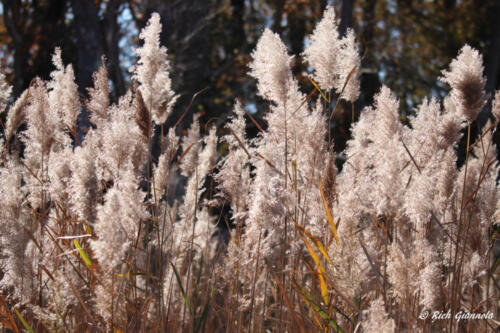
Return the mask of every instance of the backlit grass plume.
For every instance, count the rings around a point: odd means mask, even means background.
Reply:
[[[470,126],[487,102],[481,54],[466,44],[440,78],[452,88],[444,99],[426,98],[403,123],[398,99],[389,86],[382,86],[373,103],[362,110],[358,120],[352,124],[345,151],[334,154],[331,125],[345,100],[354,105],[360,94],[361,59],[353,30],[339,37],[334,8],[328,5],[303,54],[310,67],[314,91],[304,91],[290,69],[294,59],[279,35],[266,28],[252,53],[248,74],[256,80],[258,95],[266,101],[257,121],[242,101],[235,101],[226,125],[204,124],[196,111],[188,131],[180,136],[175,127],[167,128],[177,97],[172,88],[167,48],[160,45],[161,17],[154,13],[141,33],[136,63],[131,70],[133,87],[112,104],[105,60],[94,76],[94,84],[84,101],[79,94],[71,64],[64,64],[58,47],[52,58],[54,69],[47,82],[37,77],[16,100],[11,94],[11,88],[0,74],[0,112],[6,112],[0,147],[0,325],[4,331],[67,332],[495,332],[499,326],[499,299],[497,238],[500,207],[497,152],[493,139],[500,114],[500,92],[494,95],[491,120],[474,136]],[[79,128],[77,119],[84,108],[91,122],[88,129]],[[453,320],[464,313],[483,315],[479,320]],[[246,130],[250,121],[260,130],[254,138]],[[433,320],[433,314],[449,314],[450,319]],[[459,143],[466,153],[459,155]]]

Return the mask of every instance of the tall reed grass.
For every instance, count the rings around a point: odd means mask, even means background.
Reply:
[[[134,87],[111,106],[105,59],[84,101],[79,97],[72,66],[63,64],[58,48],[53,55],[54,70],[49,81],[36,79],[16,101],[10,102],[11,89],[1,76],[0,107],[7,112],[0,147],[0,324],[3,331],[58,332],[429,332],[494,332],[499,326],[498,256],[495,252],[496,220],[500,209],[497,179],[499,168],[492,136],[500,116],[500,91],[494,97],[491,120],[473,141],[470,126],[487,101],[481,54],[466,44],[439,79],[452,88],[445,100],[425,99],[405,126],[399,119],[399,102],[388,87],[382,87],[373,106],[363,109],[342,157],[346,160],[341,171],[337,170],[330,130],[340,100],[353,104],[359,96],[360,55],[353,30],[339,36],[333,8],[328,6],[302,55],[313,70],[311,77],[315,89],[305,95],[290,70],[293,59],[278,35],[266,29],[253,52],[249,75],[255,78],[259,95],[269,102],[264,129],[236,100],[232,116],[222,128],[201,128],[197,114],[186,135],[178,138],[174,128],[164,128],[178,97],[172,89],[167,49],[159,44],[160,16],[154,13],[139,37],[144,42],[137,50],[137,64],[131,69]],[[83,138],[78,138],[78,118],[83,107],[89,112],[91,125]],[[457,144],[464,134],[467,141],[465,164],[457,165]],[[175,176],[187,180],[183,197],[174,197],[172,189]],[[246,123],[253,122],[261,131],[255,139],[246,136]],[[159,157],[153,157],[152,141],[159,142]],[[221,214],[221,207],[229,207],[229,214]]]

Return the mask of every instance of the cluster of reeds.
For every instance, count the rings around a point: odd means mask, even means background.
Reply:
[[[172,332],[176,331],[277,332],[488,332],[498,328],[499,288],[496,271],[498,260],[494,255],[496,214],[500,207],[497,186],[498,165],[492,135],[500,116],[500,92],[492,103],[493,119],[472,142],[470,126],[487,101],[481,55],[466,45],[440,79],[452,88],[442,103],[433,97],[421,104],[407,126],[400,122],[397,99],[388,87],[382,87],[372,107],[365,108],[352,128],[352,136],[342,156],[345,160],[341,171],[337,171],[330,130],[340,99],[353,104],[359,96],[360,57],[353,31],[339,37],[333,8],[328,6],[303,55],[312,69],[311,81],[316,88],[306,97],[290,70],[292,59],[278,35],[265,30],[252,55],[250,75],[256,79],[259,94],[269,102],[264,128],[236,101],[233,114],[222,128],[211,127],[202,132],[197,115],[183,138],[164,126],[178,98],[171,88],[167,50],[159,44],[160,18],[154,13],[140,37],[144,44],[136,50],[138,62],[131,70],[135,85],[112,106],[105,64],[96,73],[87,100],[80,100],[71,65],[64,66],[59,49],[53,55],[54,70],[49,81],[35,80],[15,102],[10,102],[10,88],[1,76],[0,109],[7,110],[0,145],[0,326],[9,331],[92,332]],[[84,136],[79,135],[79,116],[83,107],[88,111],[91,125]],[[465,131],[467,142],[465,163],[457,165],[457,145]],[[173,178],[184,177],[186,185],[182,198],[173,197]],[[255,139],[246,137],[246,121],[252,121],[261,131]],[[158,157],[153,156],[153,141],[159,146]],[[465,319],[463,313],[482,317]]]

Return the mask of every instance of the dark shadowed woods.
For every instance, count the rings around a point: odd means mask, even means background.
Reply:
[[[365,106],[370,104],[382,83],[392,88],[401,100],[402,116],[406,117],[426,94],[443,96],[445,87],[433,80],[463,44],[468,43],[479,50],[485,57],[487,82],[486,89],[490,94],[499,86],[500,38],[497,19],[500,14],[500,4],[496,0],[478,1],[437,0],[433,1],[371,0],[302,1],[298,0],[215,0],[168,1],[152,0],[139,1],[107,0],[87,1],[65,0],[39,1],[3,0],[0,38],[2,66],[14,88],[14,96],[20,94],[36,76],[47,78],[52,68],[50,58],[56,46],[62,47],[63,61],[74,65],[80,93],[85,96],[87,87],[91,86],[92,76],[105,56],[114,96],[121,96],[131,84],[129,67],[133,61],[132,48],[138,44],[137,34],[152,12],[159,12],[164,28],[160,42],[167,47],[171,60],[174,89],[181,97],[167,126],[173,126],[191,103],[190,110],[179,126],[179,132],[185,130],[195,112],[202,113],[202,121],[215,120],[219,124],[223,123],[235,98],[241,98],[259,118],[268,108],[261,99],[255,97],[254,82],[247,77],[249,55],[264,27],[269,27],[280,34],[289,47],[290,53],[300,54],[315,23],[328,3],[335,5],[341,35],[351,26],[357,32],[363,55],[361,85],[362,96],[355,106],[356,115]],[[338,151],[342,151],[352,119],[352,109],[350,105],[343,105],[345,112],[339,114],[335,123]],[[295,60],[294,71],[307,91],[315,89],[306,78],[308,69],[299,55]],[[488,117],[488,105],[478,120],[482,125]],[[252,125],[248,132],[254,136],[257,130]]]

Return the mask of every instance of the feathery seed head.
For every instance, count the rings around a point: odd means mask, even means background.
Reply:
[[[51,81],[48,82],[49,100],[50,108],[54,110],[61,118],[65,129],[76,136],[77,124],[77,120],[81,110],[81,106],[79,98],[78,87],[75,81],[75,77],[73,68],[71,64],[64,67],[60,48],[56,48],[51,60],[56,68],[56,70],[50,73]]]
[[[339,58],[339,79],[336,86],[337,91],[340,92],[344,89],[340,97],[341,98],[351,102],[355,102],[359,95],[360,84],[359,79],[360,71],[359,71],[361,59],[360,59],[358,46],[355,39],[355,34],[352,29],[348,29],[346,36],[342,38],[340,42]]]
[[[290,64],[293,57],[288,55],[286,47],[277,34],[268,29],[266,29],[260,38],[255,49],[252,54],[253,61],[250,65],[251,72],[248,74],[258,80],[257,86],[259,95],[278,104],[282,104],[286,98],[288,87],[288,83],[291,79],[290,68]]]
[[[4,74],[0,72],[0,115],[5,110],[7,102],[10,96],[12,91],[12,87],[6,82],[6,78]]]
[[[88,88],[89,98],[86,104],[88,110],[90,114],[91,122],[99,127],[102,126],[105,121],[109,119],[108,107],[110,102],[109,97],[109,92],[108,75],[105,64],[105,59],[103,58],[103,63],[97,72],[93,73],[94,87],[92,88]]]
[[[172,110],[175,103],[178,97],[172,90],[171,85],[171,81],[169,76],[170,64],[167,58],[167,49],[160,45],[160,35],[162,27],[160,21],[160,17],[158,13],[153,13],[147,25],[142,31],[139,37],[144,41],[144,45],[136,50],[138,57],[137,65],[130,70],[133,72],[133,79],[135,79],[140,83],[139,88],[145,103],[151,113],[153,121],[158,124],[163,124]]]
[[[322,19],[315,28],[313,33],[310,37],[311,43],[307,49],[303,53],[306,60],[312,66],[314,70],[313,78],[323,90],[327,91],[331,90],[339,85],[338,70],[338,59],[340,48],[340,44],[338,38],[338,30],[335,17],[335,9],[331,6],[327,6]]]
[[[476,118],[486,101],[486,95],[484,91],[486,80],[483,74],[484,67],[482,57],[477,50],[473,49],[469,45],[465,45],[460,51],[456,59],[451,62],[449,71],[444,70],[441,81],[449,84],[452,88],[451,93],[452,100],[456,107],[458,112],[468,121],[472,121]]]
[[[492,103],[492,113],[494,116],[497,122],[499,122],[500,120],[500,90],[498,90],[495,95],[495,97]]]
[[[390,138],[400,131],[401,125],[399,118],[399,102],[396,97],[387,86],[382,86],[381,90],[375,97],[376,112],[378,113],[378,129],[383,136],[375,136],[384,139],[381,137]]]

